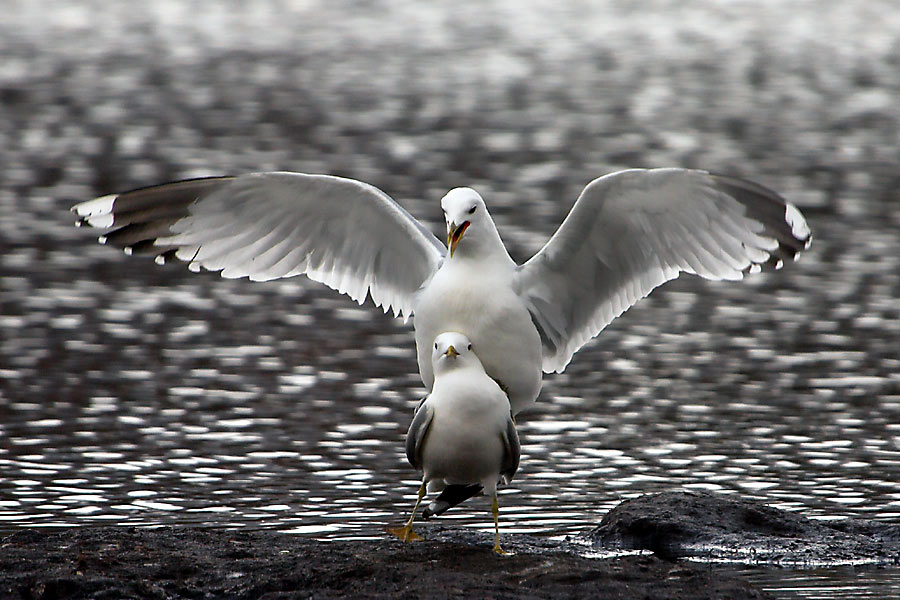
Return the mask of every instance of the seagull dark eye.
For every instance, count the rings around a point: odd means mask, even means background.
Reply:
[[[475,205],[468,210],[468,214],[474,214],[476,210],[477,207]]]
[[[468,343],[467,350],[471,351],[472,349],[472,344],[470,343],[469,345]]]
[[[436,349],[438,348],[438,344],[439,343],[435,342],[434,347]]]

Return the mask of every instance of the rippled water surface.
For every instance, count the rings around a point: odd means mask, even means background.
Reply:
[[[403,435],[421,393],[410,327],[299,279],[260,284],[187,273],[181,266],[162,267],[94,245],[93,235],[72,229],[61,205],[57,221],[41,224],[45,242],[16,248],[0,258],[3,274],[2,402],[0,406],[0,529],[71,526],[188,524],[237,528],[268,528],[330,540],[381,537],[384,525],[401,522],[413,503],[417,481],[402,452]],[[523,457],[519,474],[501,496],[503,531],[555,536],[585,532],[622,499],[680,487],[750,497],[821,519],[857,517],[896,521],[900,512],[900,388],[896,367],[897,313],[897,242],[874,224],[851,226],[810,216],[818,241],[799,264],[737,284],[711,284],[684,278],[656,291],[579,353],[564,375],[547,376],[540,403],[518,418]],[[890,597],[900,580],[897,570],[786,571],[752,569],[747,574],[782,598]],[[441,518],[442,524],[487,529],[491,525],[486,499],[477,499]],[[840,243],[841,254],[830,260],[828,250]]]
[[[64,251],[24,246],[4,255],[3,379],[0,523],[7,527],[106,523],[129,524],[198,523],[304,532],[327,538],[371,536],[410,508],[416,487],[415,475],[403,457],[402,441],[414,405],[422,395],[410,327],[299,279],[260,284],[189,273],[178,266],[164,268],[93,245],[93,236],[69,233],[68,215],[60,208],[59,223],[46,225],[47,235],[73,240]],[[671,283],[631,310],[577,356],[564,375],[548,375],[540,403],[519,417],[523,466],[501,499],[505,530],[555,535],[584,531],[622,499],[675,487],[739,494],[822,519],[857,517],[894,520],[900,516],[900,384],[896,369],[897,281],[860,285],[896,268],[900,248],[886,242],[868,262],[861,257],[880,236],[875,228],[852,240],[839,224],[820,227],[819,249],[849,238],[840,257],[854,266],[826,262],[815,246],[800,264],[738,284],[710,284],[687,278]],[[443,519],[478,528],[490,525],[486,501],[476,501]]]
[[[784,570],[785,569],[754,569],[748,568],[734,573],[746,577],[776,598],[785,598],[809,600],[829,600],[833,599],[856,600],[893,599],[900,593],[900,570],[895,568],[866,570],[846,566],[825,568]]]
[[[299,278],[260,284],[225,279],[118,253],[95,243],[95,232],[74,229],[68,207],[78,199],[179,176],[278,168],[339,173],[377,182],[438,232],[440,195],[452,186],[472,184],[482,191],[515,258],[525,259],[547,239],[586,180],[621,166],[693,165],[755,175],[796,201],[807,215],[816,240],[799,263],[737,283],[710,283],[686,276],[652,293],[576,356],[564,375],[547,375],[540,402],[517,419],[523,451],[520,472],[500,497],[502,530],[557,536],[587,531],[615,504],[637,495],[680,488],[741,495],[821,519],[865,518],[895,521],[900,517],[900,214],[896,201],[896,71],[880,49],[891,47],[890,10],[866,22],[868,47],[807,55],[782,40],[804,40],[803,20],[780,19],[778,4],[767,4],[768,26],[717,36],[718,13],[699,10],[683,25],[687,37],[669,36],[665,19],[654,28],[633,27],[632,14],[581,22],[551,11],[543,22],[500,10],[516,26],[493,31],[507,46],[486,45],[478,28],[447,31],[424,10],[411,18],[423,37],[404,38],[400,50],[376,37],[378,16],[363,10],[340,25],[333,10],[284,15],[255,3],[242,22],[216,11],[206,25],[155,9],[96,18],[133,20],[127,37],[111,26],[91,27],[90,15],[73,5],[46,20],[23,3],[3,26],[5,58],[0,73],[0,131],[6,163],[0,197],[0,527],[192,524],[239,528],[268,528],[325,539],[367,539],[407,516],[418,483],[403,454],[403,436],[422,393],[410,327]],[[478,498],[442,517],[443,524],[488,529],[489,502]],[[610,27],[593,43],[588,65],[557,22],[575,28]],[[767,96],[766,75],[799,92],[788,102]],[[310,17],[331,37],[302,37],[291,24]],[[714,95],[722,106],[673,101],[668,85],[685,97]],[[618,54],[617,44],[634,31],[646,31],[632,54]],[[641,70],[666,55],[672,70],[652,77]],[[829,22],[837,41],[854,22],[837,14]],[[752,51],[762,73],[729,58]],[[433,61],[453,63],[449,90]],[[561,88],[558,63],[581,74]],[[354,87],[360,69],[378,72],[363,89]],[[803,76],[824,72],[814,97]],[[830,574],[851,586],[858,575]],[[722,54],[722,63],[706,64],[702,57]],[[846,77],[848,91],[827,77]],[[153,6],[185,9],[175,0]],[[779,44],[764,44],[770,30]]]

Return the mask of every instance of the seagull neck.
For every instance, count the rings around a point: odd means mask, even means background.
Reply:
[[[463,264],[473,262],[485,267],[496,264],[502,266],[515,265],[495,228],[485,233],[464,238],[456,249],[449,261],[452,264]]]
[[[456,361],[451,362],[447,360],[440,360],[433,366],[434,373],[436,377],[442,376],[451,373],[461,367]]]
[[[479,371],[483,372],[484,368],[477,356],[471,353],[464,356],[458,356],[454,358],[440,358],[433,363],[434,372],[436,376],[452,375],[470,369],[477,373]],[[472,373],[462,375],[467,380],[472,379]]]

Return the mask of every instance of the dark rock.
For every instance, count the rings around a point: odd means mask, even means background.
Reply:
[[[651,550],[660,557],[671,559],[690,557],[702,559],[792,565],[831,565],[844,563],[893,564],[900,562],[900,524],[858,520],[832,521],[815,521],[801,515],[774,508],[760,503],[728,496],[690,492],[665,492],[625,501],[607,514],[596,529],[586,536],[595,547]]]

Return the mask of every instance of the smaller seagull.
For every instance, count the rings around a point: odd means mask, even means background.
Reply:
[[[487,375],[468,338],[457,332],[445,332],[436,337],[432,353],[432,363],[435,379],[432,391],[419,405],[407,435],[406,454],[411,465],[424,473],[417,500],[409,519],[403,527],[389,528],[389,532],[406,542],[423,539],[411,529],[417,510],[427,491],[483,489],[486,495],[492,496],[492,511],[495,528],[494,552],[504,554],[499,542],[499,507],[497,497],[497,482],[509,483],[519,466],[520,445],[507,396],[496,382]],[[471,491],[458,500],[454,504],[473,495]]]

